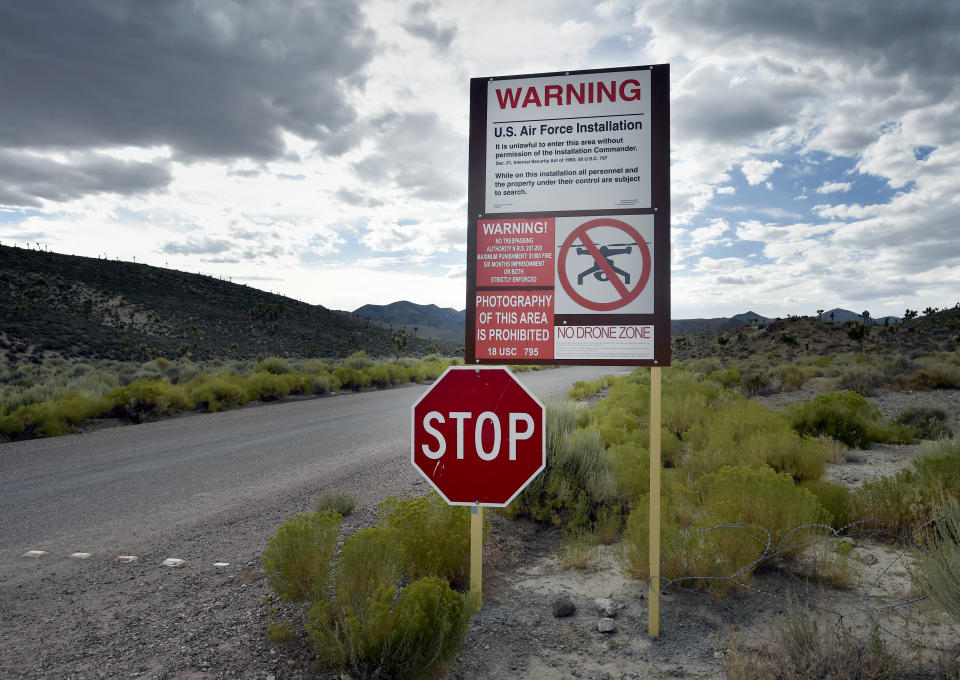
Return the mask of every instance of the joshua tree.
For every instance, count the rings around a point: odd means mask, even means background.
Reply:
[[[824,311],[823,309],[818,309],[817,312],[818,317],[818,321],[820,321],[823,319],[821,318]]]
[[[405,327],[393,334],[394,348],[396,353],[396,357],[398,360],[406,348],[407,344],[407,333],[406,333]]]
[[[905,311],[903,319],[908,320],[915,318],[918,316],[917,310],[912,310],[908,308]]]

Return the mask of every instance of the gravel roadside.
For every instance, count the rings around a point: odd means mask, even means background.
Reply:
[[[4,575],[0,585],[0,678],[255,678],[272,680],[339,676],[316,672],[303,636],[279,643],[268,642],[264,634],[271,623],[293,622],[299,628],[300,609],[273,602],[259,562],[268,538],[289,515],[310,510],[321,490],[343,490],[357,498],[357,510],[344,521],[347,534],[375,522],[377,502],[392,494],[425,494],[428,486],[411,467],[403,451],[387,462],[327,478],[322,485],[306,484],[270,502],[230,508],[197,522],[170,526],[157,538],[144,539],[138,561],[126,564],[97,553],[85,560],[51,555],[18,561],[22,571]],[[507,522],[494,516],[493,539],[485,554],[484,607],[472,620],[466,642],[454,662],[439,676],[444,680],[479,678],[594,678],[598,680],[678,677],[719,678],[725,640],[737,626],[750,641],[760,644],[769,637],[770,620],[783,614],[787,597],[802,588],[801,599],[829,598],[832,609],[855,612],[863,608],[862,593],[812,590],[775,572],[753,585],[770,598],[746,594],[719,604],[699,594],[671,591],[663,597],[660,639],[647,638],[646,584],[621,576],[613,550],[603,550],[590,570],[561,570],[556,561],[559,533],[527,522]],[[889,416],[914,403],[937,403],[948,410],[954,431],[960,430],[960,390],[926,393],[879,393],[871,398]],[[863,452],[862,469],[852,484],[889,468],[876,464],[889,458],[891,469],[908,464],[916,448],[895,446],[893,451]],[[596,598],[611,598],[618,605],[613,633],[599,633]],[[559,619],[551,614],[551,603],[563,595],[576,605],[576,614]],[[771,408],[811,396],[803,390],[766,399]],[[161,563],[170,556],[186,560],[181,567],[164,567]],[[857,461],[836,468],[856,470]],[[213,567],[218,560],[230,566]]]

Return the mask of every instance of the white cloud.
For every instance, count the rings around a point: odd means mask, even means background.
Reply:
[[[782,163],[778,161],[764,161],[752,159],[742,162],[741,169],[747,181],[751,185],[757,185],[763,183],[774,173],[776,169],[783,167]]]
[[[814,191],[821,194],[838,193],[836,192],[844,193],[848,192],[853,185],[849,182],[825,182]]]

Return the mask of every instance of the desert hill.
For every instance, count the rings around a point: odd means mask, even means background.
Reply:
[[[393,331],[369,320],[211,277],[139,264],[0,246],[0,358],[37,358],[52,355],[141,360],[155,356],[173,358],[184,355],[199,359],[231,357],[247,358],[259,355],[337,357],[362,349],[376,357],[393,353]],[[452,355],[460,344],[409,336],[405,352],[415,355],[438,349]]]

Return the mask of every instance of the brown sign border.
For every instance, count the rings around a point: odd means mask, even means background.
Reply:
[[[466,312],[465,361],[468,365],[502,364],[529,365],[612,365],[669,366],[671,361],[670,296],[670,176],[669,157],[670,141],[669,64],[652,65],[474,78],[470,82],[470,117]],[[584,315],[554,315],[554,325],[585,325],[632,324],[654,326],[654,359],[531,359],[518,356],[508,360],[476,356],[476,295],[479,290],[497,290],[493,288],[476,288],[478,220],[486,219],[636,215],[654,215],[654,235],[653,254],[654,314],[634,314]],[[585,205],[583,210],[542,212],[484,213],[486,192],[487,112],[488,85],[491,81],[589,74],[602,74],[639,70],[651,70],[651,152],[651,208],[620,210],[597,210]]]

